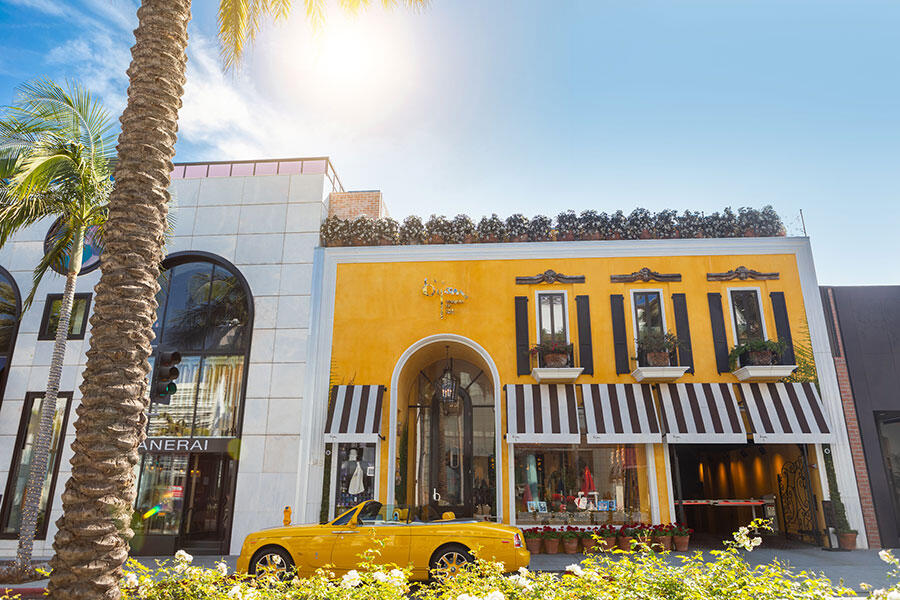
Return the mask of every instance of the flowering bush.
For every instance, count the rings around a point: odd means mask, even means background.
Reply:
[[[399,225],[393,218],[388,217],[379,219],[374,222],[374,236],[380,245],[393,245],[398,243]]]
[[[507,236],[506,225],[496,214],[492,214],[491,217],[482,217],[477,227],[477,232],[479,241],[486,242],[501,242],[506,241]]]
[[[609,216],[606,235],[602,236],[608,239],[621,239],[627,237],[628,230],[627,221],[628,219],[621,210],[619,210]]]
[[[349,226],[350,222],[335,216],[329,216],[322,224],[320,228],[320,235],[323,246],[338,246],[347,245],[349,238]]]
[[[476,237],[476,228],[474,223],[468,215],[459,214],[453,218],[450,224],[450,243],[470,243],[474,241]]]
[[[643,208],[635,208],[628,217],[625,226],[624,237],[628,239],[636,239],[652,237],[652,232],[654,220],[649,211]]]
[[[579,225],[579,218],[573,210],[561,212],[556,218],[557,240],[562,241],[571,241],[579,238],[581,232]]]
[[[349,237],[352,244],[357,245],[375,245],[376,241],[374,220],[365,216],[360,216],[351,221],[349,227]]]
[[[684,213],[676,218],[676,225],[679,237],[684,238],[690,238],[703,237],[705,233],[705,219],[699,212],[686,210],[685,209]]]
[[[433,213],[425,224],[426,236],[428,243],[436,244],[447,243],[451,242],[453,235],[453,229],[451,223],[442,215],[434,215]]]
[[[549,241],[551,238],[552,221],[547,217],[542,215],[537,215],[528,224],[528,236],[530,241]]]
[[[676,224],[677,212],[670,209],[665,209],[655,215],[653,228],[657,237],[662,238],[672,238],[677,237],[678,229]]]
[[[693,529],[690,528],[683,524],[677,523],[671,524],[672,531],[672,535],[677,536],[688,536],[693,533]]]
[[[890,579],[899,580],[887,588],[880,588],[876,589],[866,584],[862,584],[864,588],[868,593],[867,596],[877,600],[900,600],[900,560],[888,549],[884,549],[879,552],[879,558],[892,567],[888,572]]]
[[[425,243],[425,228],[420,218],[416,216],[408,216],[403,222],[399,229],[399,242],[406,245],[421,244]]]
[[[529,221],[524,215],[516,213],[506,219],[506,227],[508,239],[511,241],[523,241],[527,237]]]

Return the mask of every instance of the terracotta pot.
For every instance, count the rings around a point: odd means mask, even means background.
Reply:
[[[652,236],[651,231],[647,229],[643,229],[640,234],[640,239],[650,239]]]
[[[622,550],[631,551],[631,543],[634,538],[632,537],[625,537],[619,536],[617,539],[617,547]]]
[[[611,551],[617,547],[617,542],[615,537],[601,537],[599,543],[597,547],[599,551]]]
[[[623,238],[621,233],[614,233],[610,235],[608,239],[615,240],[622,240]]]
[[[751,228],[749,228],[744,231],[744,237],[755,237],[756,235],[755,230]]]
[[[750,365],[757,366],[765,366],[773,364],[774,354],[768,350],[760,350],[756,351],[748,351],[748,361]]]
[[[544,538],[543,540],[545,549],[547,554],[554,554],[558,553],[559,542],[559,538]]]
[[[557,240],[562,241],[574,241],[575,237],[574,233],[570,232],[565,232],[567,233],[560,234],[557,236]]]
[[[564,550],[566,554],[574,554],[578,553],[579,547],[579,538],[563,538],[563,544]]]
[[[665,550],[673,550],[673,536],[670,535],[660,536],[660,540]]]
[[[562,368],[566,366],[568,362],[568,357],[566,353],[546,353],[542,355],[544,365],[553,368]]]
[[[672,539],[675,550],[680,552],[687,551],[689,543],[690,536],[683,536],[673,535]]]
[[[445,244],[443,236],[435,234],[436,235],[432,235],[429,241],[430,244]]]
[[[588,234],[587,234],[585,238],[585,239],[595,241],[601,240],[601,234],[598,232],[592,232]]]
[[[839,548],[845,550],[855,550],[857,546],[856,542],[858,533],[854,532],[838,532],[837,535]]]
[[[657,552],[663,552],[661,551],[671,550],[672,540],[672,536],[652,536],[650,541],[650,545],[653,550]]]
[[[594,553],[600,550],[598,543],[593,537],[587,537],[581,538],[581,542],[582,548],[584,553]]]
[[[648,366],[655,367],[665,367],[669,366],[670,358],[668,353],[660,351],[661,352],[649,352],[645,353],[646,359],[648,363]]]
[[[525,543],[526,543],[526,547],[531,554],[541,554],[542,538],[526,538]]]

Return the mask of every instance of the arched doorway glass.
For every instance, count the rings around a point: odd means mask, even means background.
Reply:
[[[160,350],[179,352],[182,356],[176,390],[167,404],[152,404],[148,414],[147,440],[143,443],[134,525],[136,536],[131,546],[139,554],[169,554],[179,547],[198,553],[221,553],[229,547],[239,444],[253,316],[253,304],[248,285],[238,270],[223,259],[207,253],[177,253],[164,260],[160,283],[152,365]]]
[[[415,503],[423,513],[423,518],[439,518],[444,512],[452,512],[458,517],[496,518],[496,477],[494,393],[490,375],[473,363],[448,356],[421,369],[416,379],[416,404],[411,406],[407,425],[416,442]]]

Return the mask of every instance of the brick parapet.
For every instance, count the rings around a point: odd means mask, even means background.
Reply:
[[[386,216],[386,211],[380,191],[354,191],[352,192],[332,192],[329,196],[329,216],[334,216],[344,219],[352,220],[360,216],[364,216],[376,219]]]

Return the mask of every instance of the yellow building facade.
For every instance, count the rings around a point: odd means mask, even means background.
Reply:
[[[855,483],[808,240],[804,238],[595,241],[317,249],[314,278],[322,292],[314,299],[307,389],[312,401],[301,462],[310,465],[310,476],[297,493],[309,519],[330,515],[364,498],[413,509],[424,520],[452,510],[457,516],[496,520],[517,525],[686,522],[699,531],[719,535],[757,515],[773,517],[781,531],[825,545],[828,541],[803,531],[824,530],[829,492],[823,458],[830,453],[851,523],[860,520]],[[748,365],[746,354],[730,365],[727,354],[741,342],[779,339],[787,344],[771,366]],[[805,374],[816,364],[819,386],[785,380],[798,364]],[[667,332],[679,339],[661,358],[646,349]],[[547,356],[555,341],[563,348],[562,357]]]

